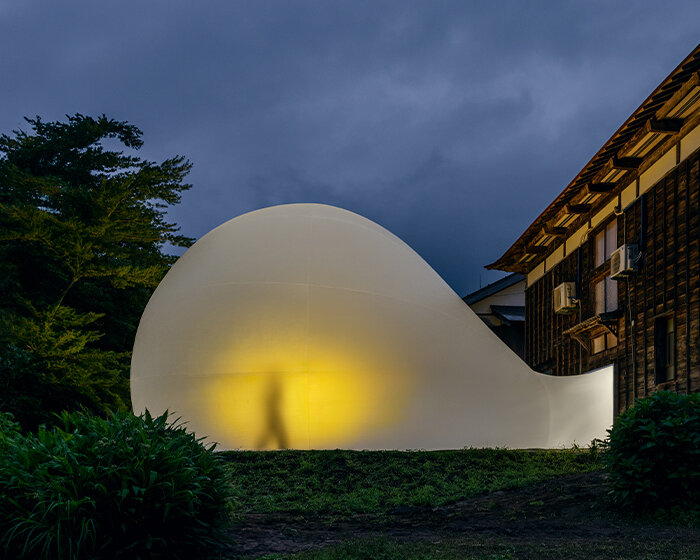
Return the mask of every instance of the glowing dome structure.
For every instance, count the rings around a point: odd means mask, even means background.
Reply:
[[[427,263],[405,243],[372,221],[336,207],[314,204],[294,204],[267,208],[236,217],[211,231],[191,247],[169,271],[149,301],[139,326],[132,359],[131,390],[134,412],[170,410],[189,423],[189,428],[228,449],[317,448],[392,449],[443,449],[469,446],[556,447],[604,436],[613,419],[613,368],[578,376],[554,377],[535,373],[498,339]]]

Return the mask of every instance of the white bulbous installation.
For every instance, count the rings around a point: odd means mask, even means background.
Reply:
[[[134,347],[131,372],[131,392],[134,411],[159,414],[167,409],[183,419],[196,434],[217,442],[222,449],[327,448],[374,449],[439,449],[492,446],[552,448],[604,437],[613,419],[613,368],[570,377],[553,377],[533,372],[474,313],[414,250],[376,223],[339,208],[317,204],[291,204],[262,209],[232,219],[200,238],[172,267],[154,293],[141,319]]]

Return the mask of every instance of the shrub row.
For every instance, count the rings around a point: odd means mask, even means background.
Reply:
[[[58,427],[50,429],[40,428],[36,434],[23,435],[11,416],[0,413],[0,558],[64,559],[105,558],[203,557],[205,549],[213,550],[218,542],[217,529],[226,512],[229,485],[219,458],[181,425],[168,421],[167,414],[153,419],[147,412],[142,418],[126,412],[117,412],[104,419],[82,413],[62,414]]]
[[[700,503],[700,394],[683,395],[662,391],[640,400],[634,406],[619,415],[610,431],[605,456],[613,500],[622,507],[635,510],[651,510],[659,508],[697,508]]]

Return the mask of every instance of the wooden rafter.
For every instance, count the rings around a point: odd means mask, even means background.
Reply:
[[[608,193],[614,190],[616,186],[616,182],[588,182],[585,186],[585,191],[589,194],[597,194]]]
[[[545,255],[549,252],[549,248],[547,246],[539,245],[532,245],[527,248],[527,252],[530,254],[537,255]]]
[[[630,170],[636,170],[642,165],[643,158],[633,157],[613,157],[611,160],[611,166],[613,169]]]
[[[566,236],[567,232],[568,232],[568,228],[561,226],[555,226],[545,223],[541,232],[545,235],[549,235],[557,237],[561,237]]]
[[[580,204],[567,204],[565,207],[565,211],[570,214],[574,214],[581,215],[589,213],[592,207],[590,204],[578,203]]]
[[[692,89],[700,84],[700,77],[696,71],[688,78],[687,78],[677,91],[662,105],[656,113],[656,118],[662,118],[667,116],[686,96]]]
[[[665,134],[679,134],[685,119],[669,118],[664,119],[651,119],[643,128],[648,130],[650,132]]]

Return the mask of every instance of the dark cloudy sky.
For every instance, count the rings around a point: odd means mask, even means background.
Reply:
[[[697,0],[660,2],[560,1],[313,1],[141,1],[0,0],[0,131],[22,128],[24,115],[53,121],[71,113],[102,114],[138,125],[145,134],[141,156],[158,161],[179,153],[193,161],[192,189],[170,214],[186,234],[197,238],[227,219],[260,207],[288,202],[323,202],[353,210],[388,228],[416,249],[461,295],[499,277],[481,268],[498,258],[562,189],[647,95],[700,42],[700,4]]]

